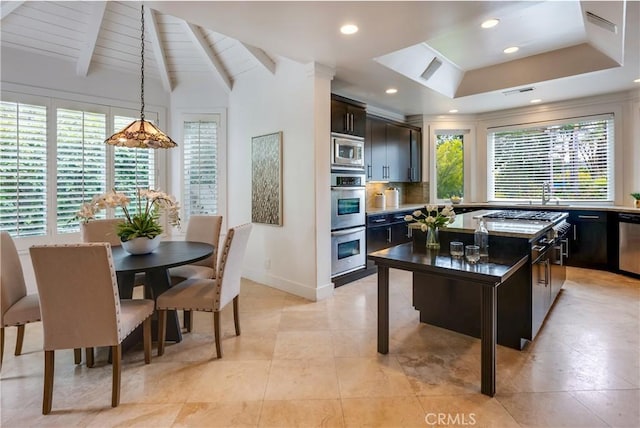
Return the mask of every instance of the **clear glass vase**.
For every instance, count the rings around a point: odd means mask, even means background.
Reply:
[[[439,249],[440,247],[439,234],[439,229],[436,227],[428,227],[427,229],[426,244],[426,248],[429,249]]]

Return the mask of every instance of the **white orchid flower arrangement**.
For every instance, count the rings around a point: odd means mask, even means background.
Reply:
[[[406,215],[404,219],[408,222],[420,223],[420,228],[424,233],[429,228],[438,228],[445,227],[449,224],[454,222],[456,215],[452,206],[450,205],[445,206],[442,210],[438,212],[438,205],[426,205],[426,215],[423,211],[419,210],[414,211],[412,215]]]
[[[124,221],[118,225],[117,234],[123,242],[139,237],[146,237],[151,239],[161,234],[163,230],[159,222],[160,212],[165,212],[169,224],[175,227],[180,226],[179,204],[173,196],[157,190],[149,189],[138,189],[138,212],[132,215],[129,211],[130,198],[123,193],[119,193],[114,190],[93,197],[91,201],[83,203],[76,215],[81,222],[86,223],[95,218],[95,215],[104,209],[120,207],[125,215]],[[143,200],[146,200],[143,207]]]

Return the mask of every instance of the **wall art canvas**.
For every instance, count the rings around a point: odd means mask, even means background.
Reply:
[[[282,131],[252,138],[252,222],[282,226]]]

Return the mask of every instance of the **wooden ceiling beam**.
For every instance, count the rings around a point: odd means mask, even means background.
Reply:
[[[96,45],[106,8],[108,2],[104,1],[92,3],[93,10],[91,15],[87,21],[87,31],[85,34],[85,42],[83,47],[79,54],[76,66],[76,75],[83,77],[87,76],[91,61]]]
[[[232,81],[221,62],[220,61],[209,45],[200,28],[193,24],[183,21],[188,34],[201,54],[204,55],[208,63],[212,68],[216,77],[229,93],[232,89]]]
[[[276,68],[276,63],[261,49],[251,45],[246,44],[242,42],[239,42],[259,63],[272,74],[275,74]]]
[[[159,37],[158,24],[156,13],[153,9],[147,8],[145,11],[145,20],[150,24],[147,28],[151,38],[153,50],[161,80],[165,91],[171,93],[173,88],[168,68],[163,44]]]
[[[23,4],[26,2],[24,1],[2,1],[0,4],[0,20],[3,20],[10,14],[18,8]]]

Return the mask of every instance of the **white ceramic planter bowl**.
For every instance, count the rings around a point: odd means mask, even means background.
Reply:
[[[133,255],[137,255],[148,254],[152,252],[157,249],[161,241],[161,236],[159,235],[152,239],[144,237],[135,238],[128,241],[122,242],[122,246],[124,250]]]

